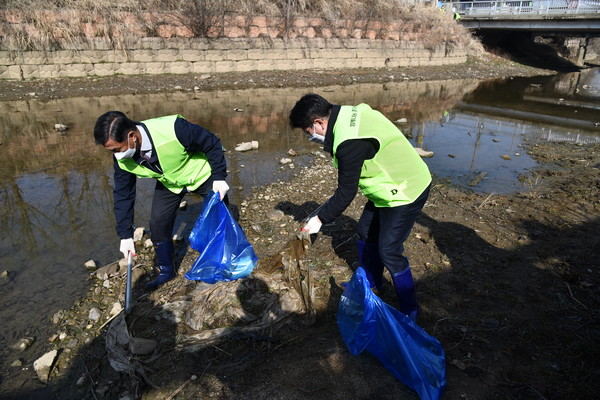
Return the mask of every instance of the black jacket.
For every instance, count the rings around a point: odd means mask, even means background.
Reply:
[[[329,223],[341,215],[345,209],[349,206],[357,193],[359,180],[364,161],[373,158],[379,149],[379,145],[376,140],[368,139],[345,140],[336,150],[336,156],[338,163],[338,186],[334,194],[322,207],[318,213],[319,218],[323,224]],[[328,127],[325,137],[324,150],[333,156],[333,130],[340,110],[340,106],[334,106],[328,121]]]

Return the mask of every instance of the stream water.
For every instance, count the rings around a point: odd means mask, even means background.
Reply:
[[[537,166],[522,147],[525,142],[545,141],[600,142],[600,69],[562,75],[489,81],[465,80],[419,82],[395,82],[298,89],[259,89],[212,92],[181,92],[162,94],[70,98],[43,102],[35,99],[0,103],[0,220],[2,231],[0,242],[0,272],[6,271],[8,276],[0,279],[0,386],[7,379],[33,380],[33,374],[19,374],[52,346],[45,340],[53,333],[50,318],[58,309],[69,308],[86,289],[88,274],[82,265],[91,258],[102,266],[120,257],[112,208],[112,162],[109,152],[94,144],[92,129],[97,116],[109,110],[120,110],[137,120],[178,113],[218,134],[227,150],[232,203],[238,204],[257,186],[289,178],[312,159],[319,145],[307,142],[302,132],[291,132],[287,125],[288,112],[298,98],[313,90],[337,104],[368,103],[394,121],[416,146],[435,153],[426,160],[433,174],[445,177],[462,186],[485,193],[508,193],[528,189],[516,178]],[[154,181],[139,179],[136,209],[136,226],[147,226]],[[197,215],[199,199],[190,197],[188,210],[179,214],[175,230],[183,236],[188,232]],[[9,347],[25,336],[35,336],[36,342],[26,352],[17,352]],[[259,149],[242,153],[233,151],[236,143],[258,140]],[[292,148],[300,154],[293,159],[294,169],[280,163]],[[70,128],[64,133],[57,133],[54,124],[65,124]],[[23,367],[9,366],[17,359],[22,359]]]

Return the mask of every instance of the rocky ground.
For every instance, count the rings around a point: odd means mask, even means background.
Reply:
[[[349,279],[357,266],[354,232],[365,199],[359,194],[345,214],[313,238],[300,264],[310,269],[314,291],[312,315],[285,276],[293,250],[289,248],[307,215],[332,194],[336,186],[336,174],[327,155],[315,151],[313,163],[290,180],[258,188],[235,211],[260,260],[259,268],[245,280],[209,286],[183,278],[198,255],[186,242],[177,242],[178,278],[149,293],[142,285],[152,274],[152,252],[140,243],[134,276],[133,307],[126,321],[132,337],[150,339],[150,354],[130,355],[123,362],[130,370],[118,373],[112,365],[115,322],[123,319],[114,304],[124,302],[124,266],[91,274],[89,294],[68,310],[55,314],[56,335],[49,338],[59,353],[44,390],[14,389],[13,398],[122,399],[418,399],[417,395],[389,373],[375,358],[367,354],[352,356],[345,347],[336,324],[336,310],[342,290],[340,283]],[[444,399],[595,399],[600,371],[599,354],[600,264],[598,260],[600,245],[600,147],[565,144],[531,144],[527,150],[541,166],[522,178],[524,191],[511,195],[484,195],[461,190],[435,177],[429,200],[407,241],[406,253],[412,263],[421,310],[418,324],[442,343],[446,356],[448,386]],[[323,72],[319,73],[214,76],[204,80],[196,76],[143,77],[18,83],[0,82],[0,99],[19,98],[34,92],[39,97],[74,96],[80,90],[98,90],[97,94],[129,91],[157,91],[199,85],[208,90],[221,87],[339,84],[389,77],[390,71]],[[402,70],[409,79],[449,79],[468,76],[487,78],[548,73],[490,57],[461,66]],[[396,301],[388,276],[381,298],[392,306]],[[93,307],[99,314],[91,319]]]

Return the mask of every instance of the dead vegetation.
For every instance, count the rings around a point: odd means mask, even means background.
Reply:
[[[126,0],[119,2],[104,0],[95,1],[89,0],[7,0],[0,8],[0,48],[18,51],[37,50],[76,49],[82,44],[92,45],[98,39],[103,39],[116,49],[126,48],[127,43],[143,37],[166,37],[176,36],[213,38],[228,37],[231,29],[245,31],[246,37],[252,37],[250,26],[253,18],[262,17],[267,20],[273,37],[308,37],[306,31],[307,21],[314,26],[311,31],[312,37],[354,38],[420,41],[430,47],[442,45],[480,46],[464,27],[458,24],[446,13],[442,13],[430,4],[405,0],[341,1],[311,0],[241,0],[233,2],[222,0]],[[167,25],[174,28],[164,32]]]

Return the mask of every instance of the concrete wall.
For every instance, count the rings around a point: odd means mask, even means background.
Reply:
[[[416,42],[386,40],[305,38],[299,39],[241,38],[208,39],[180,38],[143,38],[132,44],[125,50],[114,50],[108,42],[99,39],[73,49],[48,51],[0,51],[0,79],[26,80],[31,79],[121,75],[154,74],[171,74],[239,72],[273,70],[343,69],[348,68],[391,68],[403,66],[424,66],[465,63],[467,56],[467,49],[451,48],[447,45],[429,49]]]

